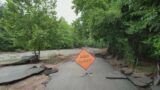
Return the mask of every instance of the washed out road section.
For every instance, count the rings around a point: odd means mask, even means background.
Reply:
[[[63,64],[59,66],[59,72],[54,74],[51,74],[51,79],[46,86],[45,90],[138,90],[132,83],[125,79],[115,79],[113,80],[104,78],[108,75],[108,74],[113,72],[114,70],[111,65],[110,65],[104,60],[100,58],[96,58],[96,59],[93,65],[89,68],[88,72],[92,73],[93,74],[84,76],[85,72],[82,68],[73,61],[70,61]]]

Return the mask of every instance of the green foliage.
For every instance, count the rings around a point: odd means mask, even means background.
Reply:
[[[55,15],[55,9],[54,11],[55,5],[55,1],[49,0],[27,0],[18,0],[14,1],[10,0],[7,0],[7,4],[4,9],[3,12],[4,15],[3,16],[1,20],[1,26],[3,26],[4,30],[5,30],[11,35],[12,35],[15,47],[16,46],[21,47],[27,50],[33,50],[35,51],[43,49],[49,46],[54,45],[56,39],[52,38],[55,37],[56,37],[57,29],[57,23]],[[49,7],[53,9],[51,9],[47,8]],[[54,43],[48,43],[50,42],[54,42]]]
[[[73,36],[74,32],[73,28],[69,25],[68,24],[65,20],[64,18],[60,18],[59,23],[58,34],[59,38],[59,42],[57,48],[72,48],[73,46]]]
[[[73,37],[74,37],[74,47],[85,47],[83,46],[88,47],[94,47],[101,48],[106,47],[106,42],[105,44],[103,39],[95,39],[93,36],[93,35],[89,29],[86,29],[85,25],[84,27],[83,24],[80,18],[75,21],[74,22],[72,25],[74,28],[75,29]]]
[[[126,58],[137,58],[141,60],[151,59],[158,60],[160,55],[160,50],[159,46],[160,40],[160,2],[157,0],[86,0],[73,0],[75,12],[81,14],[81,17],[77,21],[82,22],[75,27],[79,29],[79,27],[83,28],[82,32],[80,33],[86,32],[84,33],[88,32],[95,40],[98,40],[103,39],[108,45],[108,49],[110,53],[121,58],[125,57]]]
[[[135,0],[131,0],[132,1],[127,3],[128,10],[125,12],[129,14],[126,16],[124,16],[125,22],[128,25],[124,24],[129,28],[126,28],[126,33],[130,35],[129,37],[130,43],[131,44],[136,44],[136,46],[131,45],[131,46],[136,54],[136,56],[140,59],[154,59],[158,60],[160,55],[160,53],[156,53],[159,52],[159,48],[157,48],[157,47],[159,43],[160,37],[159,39],[160,31],[160,4],[158,0],[147,0],[141,1]],[[133,4],[130,4],[131,3]]]
[[[10,51],[8,50],[13,51],[15,47],[13,47],[13,41],[11,35],[10,35],[5,31],[1,29],[0,32],[0,51]]]
[[[12,38],[11,35],[9,35],[7,31],[4,30],[2,26],[0,26],[0,52],[1,50],[4,51],[8,51],[6,50],[10,49],[10,51],[14,49],[13,44],[13,40],[10,38]],[[3,15],[3,11],[4,7],[2,6],[0,6],[0,21],[2,19]]]
[[[17,49],[21,49],[39,51],[43,49],[72,48],[74,44],[74,38],[73,38],[75,33],[73,28],[64,20],[64,18],[57,19],[55,10],[56,2],[55,0],[7,0],[7,2],[3,9],[0,9],[0,12],[3,12],[3,17],[1,14],[0,23],[0,27],[3,28],[3,31],[1,30],[0,38],[1,42],[0,43],[0,50],[4,51],[4,49],[8,51],[11,51],[11,47],[13,50]]]

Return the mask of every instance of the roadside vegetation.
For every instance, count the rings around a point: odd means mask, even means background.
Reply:
[[[53,49],[76,48],[81,47],[85,45],[86,46],[95,46],[95,47],[99,45],[94,39],[90,38],[86,38],[81,36],[80,32],[84,32],[83,31],[79,31],[71,25],[68,24],[63,17],[59,19],[56,16],[56,10],[55,12],[56,4],[56,0],[13,0],[7,0],[7,4],[6,2],[5,4],[0,6],[0,51],[26,51],[31,50],[35,52],[36,55],[37,54],[41,52],[40,51],[40,50]],[[35,51],[39,51],[39,52],[37,52]]]
[[[82,14],[80,15],[82,16],[73,23],[78,27],[75,28],[82,32],[80,33],[84,33],[83,35],[93,39],[96,41],[101,41],[105,42],[107,49],[108,47],[108,52],[114,56],[118,56],[118,59],[125,58],[129,61],[133,62],[137,60],[152,62],[159,61],[160,59],[160,4],[159,0],[73,0],[75,12],[78,14]]]

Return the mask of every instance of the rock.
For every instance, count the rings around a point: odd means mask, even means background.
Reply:
[[[150,78],[146,77],[137,78],[130,76],[128,76],[128,80],[130,81],[135,85],[141,87],[146,87],[150,85],[152,81]]]
[[[109,79],[127,79],[127,77],[119,72],[117,71],[113,71],[115,72],[111,72],[107,74],[106,78]]]
[[[145,76],[144,77],[138,78],[136,79],[139,81],[147,84],[151,84],[153,81],[153,80]]]
[[[148,86],[146,84],[137,80],[136,78],[129,76],[128,78],[134,85],[142,87]]]
[[[1,68],[0,69],[0,84],[7,84],[11,83],[24,79],[33,75],[41,73],[41,72],[45,69],[41,67],[44,65],[38,64],[30,64],[26,65],[12,66],[8,66]]]
[[[128,68],[123,68],[119,71],[122,73],[126,75],[130,75],[133,74],[133,70],[132,70]]]
[[[155,87],[157,85],[160,84],[160,75],[158,75],[154,78],[154,82],[153,83]]]
[[[49,75],[53,73],[59,72],[58,71],[58,69],[56,68],[46,68],[44,72],[43,73],[48,76]]]
[[[108,55],[107,57],[106,55],[106,59],[112,59],[114,57],[112,55]]]
[[[153,80],[156,75],[156,73],[152,73],[154,72],[150,73],[147,73],[145,74],[146,76],[152,78]]]
[[[160,85],[158,86],[151,86],[151,90],[160,90]]]
[[[136,78],[145,77],[146,77],[144,73],[138,73],[134,72],[131,76]]]
[[[130,67],[126,64],[121,64],[123,63],[119,64],[120,68],[127,68]]]

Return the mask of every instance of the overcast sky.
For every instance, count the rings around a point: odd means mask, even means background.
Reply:
[[[66,20],[66,22],[67,20],[70,25],[74,19],[75,20],[77,16],[76,15],[74,12],[75,11],[71,9],[72,5],[73,7],[72,0],[57,0],[57,8],[56,9],[58,18],[59,17],[64,17]]]
[[[64,17],[69,24],[71,24],[76,18],[77,17],[75,13],[74,14],[74,10],[71,9],[72,5],[73,7],[72,0],[57,0],[57,5],[56,12],[57,10],[57,15],[60,19],[60,17]],[[0,4],[5,1],[6,0],[0,0]]]
[[[5,0],[0,0],[0,5],[4,3]]]

